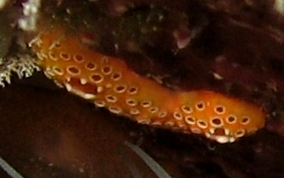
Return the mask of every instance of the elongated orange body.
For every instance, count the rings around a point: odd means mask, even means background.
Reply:
[[[80,96],[92,102],[99,107],[105,107],[111,112],[117,114],[126,116],[140,123],[166,128],[187,133],[192,133],[201,134],[220,143],[234,142],[237,139],[245,135],[250,134],[263,127],[265,122],[265,116],[261,109],[254,105],[237,99],[232,98],[210,91],[203,90],[186,92],[172,91],[149,79],[141,76],[130,70],[123,61],[114,57],[106,56],[95,51],[82,44],[79,35],[68,33],[61,28],[53,28],[38,35],[31,44],[33,50],[37,55],[39,59],[39,64],[44,70],[46,75],[57,83],[65,87],[68,91]]]

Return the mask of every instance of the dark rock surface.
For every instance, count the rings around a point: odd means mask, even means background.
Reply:
[[[0,155],[26,177],[96,177],[103,178],[134,177],[128,165],[135,165],[144,177],[155,177],[154,173],[123,143],[127,141],[138,145],[162,166],[173,178],[215,178],[252,178],[279,178],[284,177],[284,106],[284,29],[283,24],[284,18],[280,11],[275,9],[275,1],[208,1],[189,1],[149,0],[115,1],[111,0],[101,1],[44,1],[42,12],[43,17],[53,14],[53,20],[63,20],[72,27],[82,27],[97,43],[89,45],[98,51],[119,57],[126,61],[129,66],[139,74],[161,79],[165,86],[178,90],[204,89],[213,90],[255,103],[264,109],[267,114],[266,126],[255,134],[232,144],[219,145],[195,135],[184,135],[137,124],[123,117],[116,116],[103,109],[96,108],[91,104],[58,88],[39,73],[28,79],[21,80],[13,79],[13,85],[9,85],[0,91]],[[7,50],[11,36],[9,33],[7,44],[1,44],[3,50]],[[24,31],[14,36],[25,40]],[[0,177],[7,177],[5,173],[0,171]],[[16,2],[15,6],[20,7],[21,2]],[[79,14],[81,18],[73,18]]]

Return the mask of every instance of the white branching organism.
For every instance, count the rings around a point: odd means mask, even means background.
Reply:
[[[21,80],[21,78],[30,77],[35,71],[39,71],[40,70],[38,66],[36,64],[36,59],[31,56],[32,55],[26,54],[17,54],[19,55],[7,58],[0,58],[0,86],[4,87],[6,83],[7,84],[10,84],[11,82],[11,77],[13,74],[14,72]]]
[[[23,9],[22,14],[23,12],[23,17],[19,19],[18,23],[20,27],[21,28],[26,31],[34,31],[36,28],[36,24],[37,22],[39,9],[41,5],[41,0],[27,0],[27,1],[23,3]]]

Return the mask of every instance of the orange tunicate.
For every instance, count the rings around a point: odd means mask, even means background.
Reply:
[[[207,138],[215,140],[221,143],[232,142],[241,137],[245,135],[253,133],[260,128],[264,127],[265,120],[265,116],[261,108],[247,102],[226,96],[210,91],[190,91],[192,92],[179,93],[177,97],[179,98],[178,102],[180,106],[180,109],[186,121],[190,126],[193,132],[201,133],[205,135]]]
[[[124,62],[117,58],[103,55],[89,48],[82,43],[80,36],[75,33],[69,32],[62,28],[55,27],[41,32],[30,44],[33,50],[39,58],[38,63],[42,68],[47,76],[53,80],[58,84],[64,86],[68,91],[92,102],[99,107],[104,107],[113,113],[126,116],[140,123],[166,128],[187,133],[192,133],[201,134],[220,143],[233,142],[237,139],[253,132],[264,126],[265,119],[264,114],[261,109],[256,106],[240,100],[235,99],[210,91],[192,91],[188,92],[172,91],[162,86],[158,83],[150,79],[141,76],[130,70]]]

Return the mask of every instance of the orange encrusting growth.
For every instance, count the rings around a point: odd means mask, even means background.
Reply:
[[[105,107],[113,113],[117,114],[124,115],[141,123],[164,127],[187,133],[195,133],[202,134],[210,139],[223,143],[228,142],[233,142],[238,138],[251,133],[264,126],[265,119],[264,114],[257,106],[232,98],[227,97],[217,93],[208,91],[194,91],[188,92],[172,91],[149,79],[141,76],[131,71],[123,61],[119,59],[98,53],[84,45],[79,36],[71,33],[70,34],[61,28],[54,28],[47,31],[41,32],[31,43],[32,48],[39,58],[39,65],[43,68],[46,75],[60,85],[64,86],[68,91],[80,96],[94,103],[97,107]]]
[[[214,92],[200,90],[202,91],[194,91],[181,93],[177,94],[179,99],[179,103],[182,111],[185,122],[190,125],[191,132],[198,133],[203,133],[208,138],[215,140],[219,142],[232,142],[239,138],[244,136],[244,135],[253,133],[260,128],[264,127],[265,118],[264,114],[261,109],[249,103],[236,99],[225,96]]]

